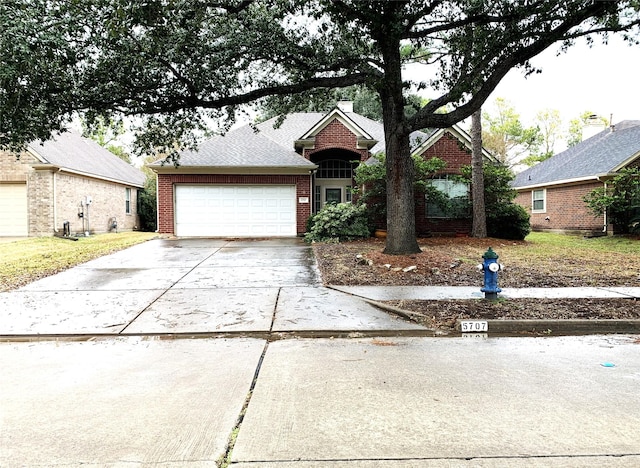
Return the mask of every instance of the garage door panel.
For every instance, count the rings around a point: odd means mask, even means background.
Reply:
[[[28,217],[26,184],[0,184],[0,236],[28,236]]]
[[[296,207],[295,203],[296,191],[295,186],[243,186],[177,185],[175,206],[176,236],[203,236],[222,237],[226,236],[243,237],[272,236],[296,236]],[[203,203],[193,203],[198,201]]]

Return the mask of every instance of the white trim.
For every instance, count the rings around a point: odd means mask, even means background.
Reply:
[[[637,159],[640,158],[640,151],[639,151],[623,162],[611,170],[610,172],[617,172],[626,167],[632,163]]]
[[[308,175],[313,173],[319,167],[313,163],[308,165],[299,166],[276,167],[252,166],[180,166],[176,169],[173,165],[161,166],[157,166],[149,165],[147,166],[157,174],[167,175],[178,174],[204,174],[209,175],[218,174],[249,175]]]
[[[566,179],[558,181],[545,182],[541,183],[524,186],[518,186],[512,188],[517,191],[525,191],[539,188],[556,186],[572,184],[583,182],[593,181],[598,182],[600,177],[601,177],[605,174],[598,175],[580,178],[570,179]]]
[[[368,150],[377,144],[378,140],[374,139],[371,135],[358,125],[342,111],[336,107],[327,114],[310,129],[299,138],[294,141],[294,148],[315,149],[315,139],[318,133],[328,126],[333,120],[337,120],[356,136],[356,148]]]
[[[336,108],[326,115],[309,130],[297,140],[304,140],[313,138],[323,129],[333,121],[333,119],[337,119],[357,136],[369,140],[373,140],[372,136],[359,126],[343,112],[340,109]]]
[[[447,131],[460,141],[471,151],[472,147],[471,138],[468,133],[458,126],[454,124],[453,126],[445,128],[438,129],[416,148],[412,151],[412,155],[419,155],[421,154],[435,144],[438,140],[442,138]],[[495,159],[483,146],[482,152],[484,158],[493,160]]]
[[[38,159],[42,164],[31,164],[32,167],[36,169],[47,169],[56,170],[86,177],[129,186],[140,188],[144,188],[144,182],[141,184],[137,184],[130,181],[126,181],[96,174],[72,169],[62,166],[55,165],[50,163],[30,147],[26,150]]]

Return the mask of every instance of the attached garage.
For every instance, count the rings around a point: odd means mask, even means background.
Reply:
[[[22,183],[20,184],[0,184],[0,236],[28,236],[28,220],[27,197],[27,191],[26,184]]]
[[[296,185],[199,185],[175,184],[175,232],[176,236],[229,237],[250,237],[293,236],[297,235],[296,200]]]

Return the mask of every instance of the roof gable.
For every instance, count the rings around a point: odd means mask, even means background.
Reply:
[[[288,114],[281,119],[275,117],[254,125],[246,125],[235,129],[206,141],[195,151],[181,151],[179,164],[185,171],[189,168],[200,171],[209,168],[219,168],[229,171],[234,169],[245,170],[253,169],[260,170],[272,168],[293,168],[297,170],[310,170],[318,167],[299,154],[295,149],[312,148],[316,136],[329,125],[336,120],[355,135],[361,149],[366,147],[372,156],[385,151],[384,127],[382,123],[352,112],[345,112],[337,108],[327,113],[310,112]],[[416,131],[410,134],[410,145],[414,152],[423,151],[435,143],[447,131],[471,149],[470,136],[456,125],[447,129],[431,129],[424,132]],[[155,170],[175,170],[176,168],[159,169],[163,163],[159,161],[150,165]],[[485,157],[492,158],[485,150]]]
[[[70,172],[143,188],[146,176],[140,171],[121,159],[92,140],[84,137],[75,132],[70,131],[56,135],[44,142],[33,142],[28,145],[27,151],[37,158],[41,163],[50,164]]]
[[[316,136],[330,124],[336,120],[355,135],[358,149],[369,149],[374,147],[379,142],[354,120],[350,118],[347,114],[337,107],[325,115],[303,134],[294,142],[296,148],[313,148]]]
[[[416,145],[414,150],[412,150],[413,154],[421,154],[436,143],[439,140],[447,133],[449,133],[466,147],[470,151],[472,151],[472,144],[470,135],[460,127],[455,124],[452,126],[447,128],[429,129],[421,135],[414,136]],[[486,159],[494,159],[492,155],[483,147],[483,157]]]
[[[588,139],[518,174],[513,183],[514,188],[520,188],[550,185],[555,185],[585,180],[594,180],[598,178],[618,171],[640,157],[640,119],[631,121],[624,121],[595,135]]]

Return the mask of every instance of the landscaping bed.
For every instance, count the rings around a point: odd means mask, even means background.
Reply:
[[[466,237],[449,237],[419,239],[421,253],[402,256],[384,255],[384,240],[373,239],[335,244],[320,243],[313,246],[324,283],[335,285],[428,286],[473,286],[482,287],[483,275],[476,267],[482,260],[482,254],[491,246],[505,266],[499,277],[499,286],[503,288],[562,287],[640,287],[640,241],[633,238],[586,238],[534,233],[524,241],[507,241],[499,239],[478,239]],[[412,312],[415,320],[425,325],[440,328],[451,328],[457,319],[640,319],[640,303],[633,299],[508,299],[500,298],[497,302],[480,299],[428,301],[424,300],[388,301],[387,304]]]

